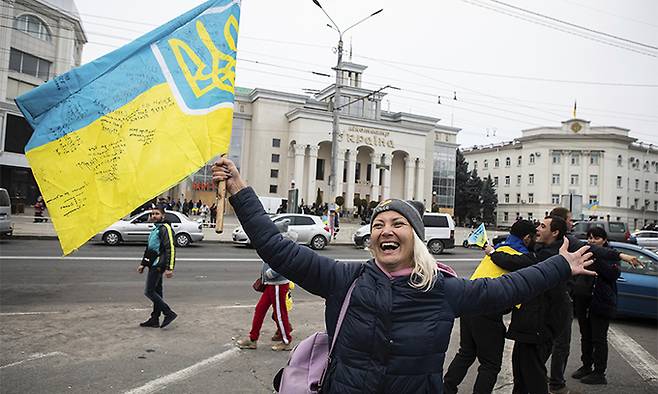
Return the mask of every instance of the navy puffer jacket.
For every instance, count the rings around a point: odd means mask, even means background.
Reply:
[[[466,280],[443,272],[438,277],[432,289],[426,293],[408,285],[409,277],[388,278],[371,260],[364,265],[343,263],[317,254],[310,249],[283,239],[264,211],[253,189],[245,188],[229,199],[244,229],[261,258],[275,270],[313,294],[326,299],[325,320],[328,332],[332,336],[343,299],[353,279],[359,276],[337,343],[324,387],[323,393],[442,393],[443,364],[455,316],[501,311],[526,300],[556,285],[570,276],[570,267],[562,257],[556,256],[542,263],[493,279]]]

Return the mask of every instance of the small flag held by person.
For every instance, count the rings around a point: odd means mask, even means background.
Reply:
[[[52,217],[64,254],[69,254],[96,234],[140,205],[164,192],[203,166],[214,157],[227,152],[231,135],[235,87],[235,73],[240,5],[240,0],[210,0],[124,46],[92,62],[58,76],[16,99],[17,104],[34,131],[26,147],[26,156]]]
[[[488,241],[488,239],[484,223],[483,223],[471,233],[468,239],[468,243],[472,245],[476,245],[480,247],[484,247],[484,246]]]

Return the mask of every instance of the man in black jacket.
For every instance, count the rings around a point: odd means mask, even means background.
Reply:
[[[562,282],[557,286],[549,290],[518,307],[513,308],[511,324],[508,329],[507,337],[515,341],[512,356],[514,383],[513,393],[548,394],[547,370],[545,365],[551,353],[552,341],[560,332],[564,325],[563,321],[568,313],[565,309],[566,283]],[[567,231],[567,226],[565,221],[558,217],[548,216],[537,226],[537,238],[538,248],[534,254],[519,255],[515,256],[487,250],[495,264],[506,270],[513,271],[533,265],[554,255],[562,244],[562,240]]]

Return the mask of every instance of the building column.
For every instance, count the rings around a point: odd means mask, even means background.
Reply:
[[[356,150],[351,150],[351,149],[347,151],[347,168],[346,189],[345,204],[348,209],[354,208],[354,202],[355,178],[356,164],[357,154]]]
[[[390,190],[392,166],[392,156],[384,153],[383,160],[384,164],[387,168],[384,169],[384,174],[382,182],[382,200],[390,199]]]
[[[319,148],[317,145],[309,145],[309,160],[308,183],[307,181],[308,186],[306,203],[310,206],[315,202],[317,195],[316,177],[317,165],[318,152]]]
[[[12,31],[13,31],[11,27],[0,27],[0,29],[3,29],[3,33],[0,37],[0,48],[4,48],[0,52],[0,62],[5,68],[9,65]],[[13,23],[14,17],[14,1],[0,1],[0,15],[5,25],[9,25]],[[5,72],[3,78],[0,78],[0,100],[5,100],[7,96],[7,91],[8,79]],[[0,118],[0,124],[5,124]]]
[[[299,196],[300,202],[304,195],[303,194],[304,181],[303,177],[304,173],[304,164],[306,145],[294,144],[294,169],[292,179],[295,183],[295,187],[299,190]]]
[[[378,167],[381,161],[381,154],[376,152],[370,154],[371,162],[371,191],[370,195],[371,201],[379,201],[379,197],[380,192],[379,187],[380,182],[379,175],[380,171]]]
[[[424,175],[425,165],[423,159],[418,159],[417,166],[417,172],[416,185],[415,198],[417,201],[424,202],[424,186],[425,182]]]
[[[413,159],[409,156],[406,156],[404,160],[405,164],[405,176],[404,199],[409,200],[413,198],[414,173],[415,165],[415,159]]]
[[[345,162],[345,157],[346,149],[338,149],[337,156],[338,154],[336,165],[336,196],[332,196],[331,202],[335,202],[335,198],[338,196],[342,196],[343,190],[343,174]]]

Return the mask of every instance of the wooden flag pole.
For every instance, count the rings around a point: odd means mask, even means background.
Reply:
[[[224,215],[226,200],[226,181],[219,181],[216,186],[216,199],[215,203],[216,207],[216,214],[215,233],[219,234],[223,233],[224,219]],[[226,155],[224,154],[220,157],[225,157]]]

